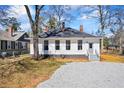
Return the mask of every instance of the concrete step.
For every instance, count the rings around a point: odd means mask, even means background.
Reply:
[[[100,59],[97,55],[93,54],[91,55],[89,55],[89,60],[94,61],[99,61]]]

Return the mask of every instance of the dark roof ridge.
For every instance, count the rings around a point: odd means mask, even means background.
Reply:
[[[63,31],[60,29],[56,29],[52,31],[44,32],[39,35],[41,38],[54,37],[96,37],[96,36],[89,34],[85,32],[80,32],[79,30],[69,27],[65,27],[64,31]]]
[[[89,33],[82,31],[84,32],[80,32],[79,30],[73,28],[67,27],[68,30],[68,28],[73,30],[73,32],[77,32],[82,34],[84,33],[90,35],[92,34],[90,34]],[[95,37],[95,35],[92,35],[93,36]]]

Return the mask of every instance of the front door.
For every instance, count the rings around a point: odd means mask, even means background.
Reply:
[[[89,52],[93,54],[93,43],[89,43]]]

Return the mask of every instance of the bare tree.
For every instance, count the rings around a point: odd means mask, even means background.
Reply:
[[[82,7],[81,11],[83,12],[80,12],[84,14],[82,15],[86,14],[84,15],[89,17],[87,18],[95,19],[99,25],[98,30],[97,28],[97,33],[95,33],[99,36],[102,36],[102,38],[100,42],[102,42],[100,43],[101,49],[101,53],[103,49],[103,45],[106,45],[102,43],[105,43],[102,41],[104,41],[105,31],[106,30],[108,26],[109,12],[109,6],[104,6],[98,5],[96,6],[84,6]],[[88,8],[86,10],[84,9],[83,8]]]
[[[87,16],[88,19],[95,19],[96,21],[99,25],[97,26],[99,26],[97,30],[97,33],[96,34],[100,36],[104,36],[105,34],[105,28],[106,30],[108,26],[109,12],[109,8],[110,6],[99,5],[96,5],[92,6],[80,6],[81,10],[80,8],[81,14],[81,16]]]
[[[65,11],[64,6],[59,5],[61,6],[56,5],[58,6],[51,6],[52,11],[53,9],[54,15],[55,16],[57,17],[58,25],[57,23],[58,27],[59,27],[61,23],[62,19],[64,16]]]
[[[119,7],[117,7],[115,8],[110,11],[109,24],[110,31],[114,34],[116,34],[117,31],[120,30],[124,29],[124,8],[122,7],[117,8]]]
[[[122,50],[122,46],[124,42],[124,8],[121,6],[119,6],[110,11],[110,16],[109,23],[110,31],[114,34],[114,38],[113,38],[115,42],[114,43],[119,46],[120,50],[119,48],[119,52],[121,55],[123,51]]]
[[[70,13],[71,9],[71,7],[70,6],[60,5],[52,5],[51,7],[50,5],[48,11],[45,11],[45,14],[48,16],[46,17],[50,19],[50,20],[54,18],[57,23],[57,28],[60,28],[61,26],[61,24],[64,20],[64,22],[69,23],[69,22],[74,20],[74,16]]]
[[[124,42],[124,29],[119,29],[118,32],[117,30],[113,39],[115,40],[114,43],[119,46],[119,54],[122,54],[123,53],[123,49],[122,49]]]
[[[20,27],[21,23],[19,22],[18,22],[17,18],[13,17],[15,16],[11,17],[8,16],[11,11],[9,10],[10,6],[0,6],[0,26],[5,27],[10,26],[8,25],[12,25],[13,28],[16,32],[18,29],[22,29]],[[8,11],[9,11],[9,12],[8,13]]]
[[[105,29],[107,29],[108,25],[107,21],[108,22],[109,15],[109,11],[108,6],[104,6],[98,5],[97,7],[98,15],[98,19],[97,17],[99,24],[99,26],[97,34],[100,36],[102,36],[102,38],[100,42],[101,42],[101,53],[103,50],[103,46],[104,46],[106,42],[104,42],[105,40]]]
[[[41,11],[44,6],[45,5],[37,5],[33,6],[35,7],[35,17],[33,20],[33,16],[31,14],[29,6],[25,5],[25,8],[30,22],[31,28],[33,35],[33,46],[34,50],[33,48],[34,52],[34,56],[33,54],[34,59],[38,60],[39,56],[38,42],[38,34],[39,20]]]

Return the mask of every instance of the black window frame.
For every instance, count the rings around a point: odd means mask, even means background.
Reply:
[[[1,50],[7,50],[7,45],[8,47],[7,42],[6,40],[1,40]]]
[[[16,44],[15,41],[11,41],[11,49],[15,49]]]
[[[82,46],[83,42],[82,40],[78,40],[78,50],[82,50]]]
[[[23,48],[22,43],[23,42],[18,42],[18,49],[22,49]]]
[[[60,40],[55,40],[55,50],[60,50]]]
[[[89,49],[92,49],[93,47],[93,43],[89,43]]]
[[[71,50],[71,41],[70,40],[66,40],[66,50]]]
[[[49,41],[48,40],[44,40],[44,50],[49,50]]]

